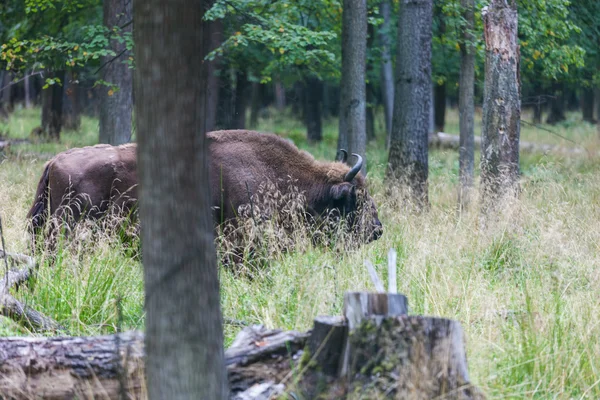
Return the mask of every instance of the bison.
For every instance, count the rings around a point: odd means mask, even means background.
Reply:
[[[305,210],[316,217],[336,209],[353,224],[353,215],[357,208],[357,189],[366,194],[369,225],[364,240],[369,241],[378,239],[383,232],[374,202],[366,192],[364,177],[359,172],[362,166],[362,158],[354,153],[357,161],[352,168],[341,162],[323,162],[315,160],[313,156],[276,135],[242,130],[213,131],[207,134],[210,154],[210,181],[213,198],[213,212],[216,225],[235,219],[240,206],[249,203],[250,197],[264,181],[292,180],[299,191],[303,192],[306,200]],[[57,155],[46,164],[37,188],[34,203],[28,214],[34,234],[42,228],[50,215],[64,219],[67,213],[75,222],[83,216],[97,218],[103,215],[113,206],[125,212],[134,212],[137,202],[137,180],[136,144],[127,144],[119,146],[101,145],[68,150]]]

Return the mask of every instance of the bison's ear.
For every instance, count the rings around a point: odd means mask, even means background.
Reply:
[[[336,200],[346,199],[352,196],[355,196],[356,188],[352,183],[343,183],[332,186],[330,192],[332,199]]]

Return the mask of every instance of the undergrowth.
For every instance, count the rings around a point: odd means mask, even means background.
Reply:
[[[600,375],[598,360],[600,353],[600,257],[600,181],[598,157],[583,156],[568,157],[551,154],[521,154],[522,190],[519,201],[502,210],[500,217],[481,229],[476,196],[470,209],[459,215],[456,206],[458,174],[457,152],[433,149],[430,154],[429,196],[432,205],[428,212],[416,215],[401,209],[396,198],[386,196],[384,137],[380,134],[377,142],[368,145],[368,188],[377,205],[385,233],[378,241],[365,245],[349,242],[315,245],[310,231],[281,232],[248,214],[243,227],[254,234],[253,246],[244,247],[241,265],[253,271],[249,277],[225,262],[219,268],[223,314],[226,319],[278,328],[308,330],[315,315],[340,315],[344,291],[374,290],[362,261],[371,260],[381,277],[386,280],[387,251],[393,247],[398,253],[398,291],[407,295],[411,313],[451,318],[460,321],[465,331],[470,377],[490,398],[600,398]],[[37,279],[15,293],[18,298],[66,326],[71,334],[113,333],[119,323],[125,329],[143,329],[143,284],[141,260],[131,255],[131,245],[117,235],[86,238],[59,246],[55,259],[41,255]],[[27,252],[26,214],[30,207],[45,157],[39,153],[56,152],[72,145],[91,144],[97,135],[92,121],[81,133],[68,133],[60,144],[16,146],[0,162],[0,210],[4,221],[8,250]],[[334,160],[337,128],[333,120],[325,124],[323,144],[307,145],[301,125],[278,114],[262,121],[259,130],[274,131],[293,140],[318,158]],[[549,128],[571,140],[597,150],[594,126],[571,122],[577,117],[572,113],[567,124]],[[523,125],[522,140],[574,146],[549,133]],[[29,111],[11,118],[9,133],[15,137],[26,136],[18,128],[29,124],[17,119],[30,118]],[[0,319],[0,335],[30,334],[11,321]],[[226,345],[241,328],[236,324],[225,324]],[[450,113],[446,131],[457,134],[457,114]],[[120,298],[122,315],[118,316],[116,302]],[[230,250],[225,243],[217,243],[225,253]],[[268,262],[252,266],[258,257]],[[383,132],[378,118],[376,131]]]

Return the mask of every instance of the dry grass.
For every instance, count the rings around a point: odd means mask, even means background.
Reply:
[[[600,187],[599,160],[541,155],[522,155],[522,191],[519,201],[505,206],[500,216],[481,229],[476,200],[472,209],[460,215],[456,213],[457,155],[449,151],[432,151],[430,158],[430,212],[419,215],[404,212],[395,197],[384,196],[383,167],[386,155],[379,144],[369,147],[370,190],[376,200],[385,235],[378,241],[344,251],[333,251],[327,246],[314,246],[310,235],[294,230],[294,251],[280,251],[281,232],[261,233],[263,256],[269,259],[268,267],[258,268],[250,280],[229,267],[220,268],[224,317],[286,329],[308,329],[317,314],[340,314],[344,290],[373,290],[363,260],[370,259],[385,280],[387,250],[394,247],[398,253],[398,291],[408,296],[411,313],[446,317],[459,320],[465,330],[471,379],[491,398],[600,398],[600,324],[597,319],[600,314]],[[18,294],[33,306],[66,324],[76,333],[89,334],[111,332],[118,322],[114,299],[122,295],[124,328],[143,326],[143,289],[141,267],[115,238],[92,242],[81,241],[78,248],[60,253],[55,268],[43,263],[35,286]],[[10,250],[26,250],[25,217],[41,172],[42,162],[14,154],[0,163],[0,205]],[[569,123],[553,129],[575,141],[593,144],[595,127]],[[326,127],[324,145],[306,147],[320,158],[333,158],[334,127]],[[263,120],[263,130],[278,131],[298,139],[294,128],[277,129],[282,121]],[[535,132],[524,126],[523,138],[547,142],[548,133]],[[0,334],[24,333],[12,323],[1,320]],[[226,325],[226,339],[229,344],[240,327]]]

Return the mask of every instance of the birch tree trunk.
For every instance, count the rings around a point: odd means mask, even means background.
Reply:
[[[145,0],[134,3],[136,56],[136,114],[139,137],[138,153],[140,180],[140,216],[142,231],[146,321],[145,347],[147,351],[146,368],[149,399],[226,399],[227,395],[219,289],[210,204],[208,146],[205,136],[207,84],[207,65],[203,61],[209,43],[207,23],[202,19],[209,1],[177,0]]]
[[[366,85],[365,80],[366,68],[367,20],[367,0],[344,0],[343,5],[342,32],[342,71],[340,87],[340,113],[338,149],[345,148],[349,154],[356,153],[361,155],[364,161],[362,169],[363,176],[366,172]]]
[[[472,44],[474,39],[472,32],[474,28],[474,0],[461,0],[461,5],[465,22],[462,33],[463,41],[460,46],[461,54],[461,63],[459,79],[459,129],[460,133],[459,146],[459,178],[460,184],[458,197],[459,209],[463,209],[468,206],[470,199],[469,193],[472,189],[473,183],[474,159],[474,94],[475,64],[475,50]]]
[[[125,49],[125,43],[120,43],[113,38],[109,43],[116,56],[105,56],[102,63],[106,63],[102,70],[102,79],[119,87],[115,92],[107,87],[101,88],[101,100],[99,124],[99,142],[115,145],[126,143],[130,141],[132,136],[133,84],[133,70],[124,62],[131,54]],[[104,10],[104,25],[110,29],[114,27],[123,27],[122,32],[131,32],[132,8],[133,0],[104,0],[103,4]]]
[[[428,202],[427,180],[428,176],[428,139],[432,97],[431,67],[432,23],[432,0],[401,0],[399,18],[396,71],[396,80],[393,123],[387,174],[389,178],[396,180],[412,202],[419,207],[426,206]]]
[[[483,212],[492,211],[502,204],[502,200],[516,195],[518,191],[519,167],[519,146],[521,106],[520,101],[519,50],[517,34],[517,12],[515,3],[508,4],[507,0],[492,0],[487,10],[483,15],[486,54],[485,63],[485,75],[482,130],[481,187]]]

